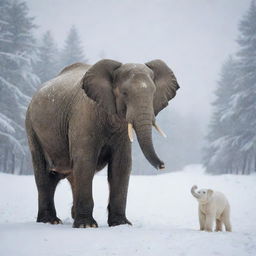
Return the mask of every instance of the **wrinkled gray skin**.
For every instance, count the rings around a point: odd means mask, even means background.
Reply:
[[[151,134],[152,130],[152,125],[158,112],[168,105],[168,101],[176,95],[176,91],[179,87],[173,73],[163,61],[155,60],[145,64],[124,64],[111,60],[102,60],[91,66],[81,63],[77,63],[65,68],[58,76],[45,84],[33,97],[28,109],[26,119],[26,127],[33,163],[36,183],[38,190],[38,198],[39,208],[37,221],[57,224],[62,222],[57,218],[53,199],[56,186],[61,178],[67,178],[71,184],[73,195],[72,217],[74,218],[74,227],[98,227],[93,217],[92,179],[95,173],[108,165],[108,179],[110,191],[108,209],[108,224],[111,226],[123,224],[130,224],[125,215],[128,184],[131,167],[131,145],[127,133],[128,122],[132,123],[138,138],[140,146],[147,160],[156,168],[163,168],[164,164],[157,156],[153,147]]]

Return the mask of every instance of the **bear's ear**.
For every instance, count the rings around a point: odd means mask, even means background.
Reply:
[[[213,190],[209,189],[207,191],[207,198],[210,199],[211,198],[213,194]]]

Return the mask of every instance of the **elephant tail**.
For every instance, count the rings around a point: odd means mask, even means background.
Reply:
[[[25,125],[27,134],[28,142],[31,153],[34,170],[35,174],[40,170],[45,170],[47,165],[43,150],[36,134],[32,126],[31,120],[29,116],[29,107],[26,114]]]

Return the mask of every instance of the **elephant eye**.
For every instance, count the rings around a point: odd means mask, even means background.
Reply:
[[[127,97],[128,96],[127,92],[122,92],[123,96]]]
[[[203,194],[205,194],[205,191],[203,191]]]

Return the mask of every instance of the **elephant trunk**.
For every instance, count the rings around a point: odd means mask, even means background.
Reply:
[[[149,119],[145,119],[138,121],[134,122],[134,127],[138,140],[141,149],[143,153],[146,158],[150,163],[152,165],[157,169],[163,169],[165,168],[164,164],[158,157],[154,149],[152,141],[152,119],[148,118]]]
[[[195,184],[191,189],[191,194],[197,199],[201,198],[200,197],[198,193],[196,193],[195,189],[196,191],[197,187]]]

